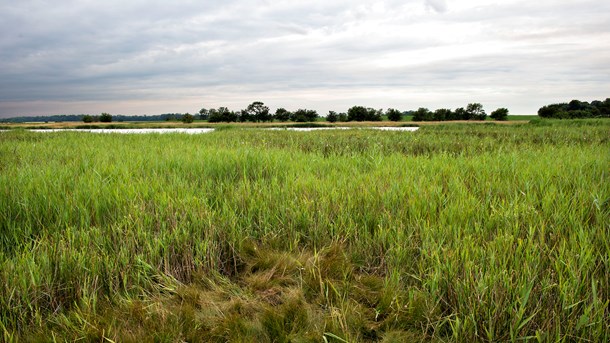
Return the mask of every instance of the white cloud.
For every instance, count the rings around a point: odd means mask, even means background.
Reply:
[[[377,107],[415,108],[421,106],[434,108],[463,106],[467,102],[478,101],[489,107],[507,107],[515,112],[532,113],[546,103],[581,98],[586,101],[610,95],[610,3],[590,0],[583,2],[541,0],[536,2],[516,0],[493,3],[481,0],[448,2],[439,0],[383,1],[274,1],[238,0],[219,2],[175,1],[55,1],[52,7],[42,6],[40,1],[24,0],[0,4],[3,19],[0,23],[0,116],[54,113],[115,111],[134,114],[193,111],[201,107],[229,106],[236,109],[255,100],[262,100],[272,107],[309,107],[324,112],[330,109],[341,111],[356,103]]]
[[[447,4],[445,0],[426,0],[426,6],[430,8],[437,12],[442,13],[446,11],[447,11]]]

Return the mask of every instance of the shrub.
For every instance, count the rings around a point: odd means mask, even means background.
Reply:
[[[338,114],[334,111],[329,111],[328,115],[326,116],[326,120],[329,122],[333,123],[338,121]]]
[[[494,111],[491,112],[490,117],[495,120],[500,121],[506,121],[508,117],[509,111],[508,109],[504,108],[499,108]]]
[[[391,108],[390,108],[386,110],[386,114],[388,118],[388,120],[393,121],[401,121],[403,116],[402,112],[399,111],[399,110]]]
[[[108,113],[101,113],[100,117],[99,118],[100,122],[112,122],[112,115],[111,115]]]
[[[182,117],[182,122],[185,123],[192,123],[194,120],[194,116],[188,113],[185,113]]]

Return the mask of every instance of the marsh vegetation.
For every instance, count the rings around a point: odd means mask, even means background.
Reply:
[[[0,133],[0,332],[4,341],[71,340],[131,342],[146,341],[404,342],[409,341],[608,341],[610,284],[610,122],[602,120],[542,122],[510,126],[455,124],[422,127],[416,132],[365,130],[325,130],[313,132],[228,128],[203,135],[95,135],[84,132],[39,133],[12,131]]]

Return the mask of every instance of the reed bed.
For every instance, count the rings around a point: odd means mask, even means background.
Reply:
[[[134,135],[11,131],[0,133],[0,331],[4,341],[213,341],[335,342],[472,341],[609,341],[610,257],[610,121],[590,121],[540,122],[513,126],[456,124],[423,127],[416,132],[384,132],[367,129],[307,132],[270,131],[232,127],[201,135],[164,134]]]

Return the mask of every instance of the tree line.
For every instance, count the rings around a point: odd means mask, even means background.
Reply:
[[[382,121],[384,116],[391,121],[401,121],[406,115],[411,115],[414,121],[474,120],[486,120],[487,114],[480,103],[469,103],[466,108],[461,107],[453,110],[443,108],[431,111],[426,108],[420,108],[415,111],[406,111],[402,112],[396,109],[390,108],[385,111],[363,106],[353,106],[346,112],[338,113],[330,110],[324,119],[329,122],[370,121]],[[288,121],[301,122],[307,122],[316,121],[319,117],[317,110],[299,109],[295,111],[290,111],[284,108],[278,108],[273,114],[263,102],[257,101],[252,103],[245,109],[238,111],[232,111],[225,107],[208,109],[202,108],[199,112],[200,119],[212,122],[268,122],[276,120],[282,122]],[[509,112],[507,108],[499,108],[489,114],[491,118],[497,120],[507,120]]]
[[[590,103],[585,101],[573,100],[568,103],[562,103],[546,105],[542,107],[538,110],[538,116],[545,118],[567,119],[588,118],[610,118],[610,98],[607,98],[603,101],[595,100]]]
[[[59,115],[33,116],[25,116],[0,119],[0,122],[9,123],[41,122],[77,122],[81,121],[86,122],[100,122],[101,115],[83,114],[61,114]],[[112,122],[134,121],[143,122],[173,121],[178,120],[182,120],[186,114],[178,113],[165,113],[167,114],[151,115],[128,115],[114,114],[109,116]]]
[[[181,121],[185,123],[191,123],[196,119],[212,122],[269,122],[273,121],[286,122],[315,122],[321,117],[316,110],[306,109],[299,109],[295,111],[290,111],[284,108],[279,108],[273,113],[262,101],[255,101],[242,110],[236,111],[231,110],[226,107],[213,108],[209,109],[203,108],[197,114],[183,113],[169,113],[160,115],[140,116],[112,115],[108,113],[97,115],[84,114],[78,115],[63,115],[36,117],[24,117],[7,119],[8,122],[43,121],[47,122],[74,121],[82,121],[86,123],[124,121]],[[383,121],[384,117],[391,121],[401,121],[409,115],[414,121],[480,120],[486,120],[487,114],[480,103],[470,103],[465,107],[459,107],[454,110],[443,108],[432,111],[426,108],[422,107],[414,111],[402,111],[392,108],[385,110],[362,106],[353,106],[345,112],[338,113],[330,110],[324,119],[329,122],[372,121]],[[490,113],[491,118],[497,120],[506,120],[509,112],[507,108],[500,108]]]
[[[441,121],[464,120],[486,120],[487,114],[483,107],[483,105],[479,103],[470,103],[465,107],[460,107],[453,110],[446,108],[442,108],[432,111],[426,108],[420,108],[413,112],[413,121]],[[490,117],[495,120],[502,121],[508,120],[509,110],[505,108],[498,108],[490,113]]]

